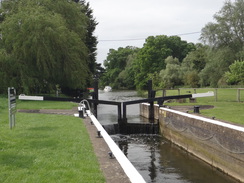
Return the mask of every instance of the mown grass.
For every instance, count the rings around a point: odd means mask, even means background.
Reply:
[[[22,109],[70,109],[74,107],[77,107],[77,104],[72,102],[62,102],[46,101],[24,101],[18,100],[17,103],[17,108]]]
[[[88,136],[86,129],[80,118],[69,116],[57,115],[16,113],[16,126],[11,131],[9,128],[8,121],[7,98],[0,98],[0,183],[19,183],[23,182],[28,183],[38,182],[45,183],[53,183],[51,182],[67,183],[88,182],[101,183],[106,181],[101,171]],[[36,109],[40,107],[48,109],[59,106],[63,109],[72,107],[75,104],[70,104],[66,102],[54,102],[50,103],[36,102],[26,102],[18,102],[18,108],[34,108]]]
[[[175,102],[171,103],[167,103],[167,105],[212,105],[215,107],[211,109],[201,110],[200,111],[201,115],[203,115],[209,117],[214,117],[217,119],[244,125],[244,90],[240,90],[240,102],[237,102],[237,90],[235,89],[217,89],[217,99],[216,96],[210,97],[206,97],[198,98],[196,99],[196,103],[189,103],[189,101],[187,98],[186,103],[181,103]],[[198,93],[204,93],[210,91],[216,92],[216,90],[214,89],[205,88],[203,89],[196,89],[197,94]],[[181,95],[192,93],[195,93],[194,89],[181,89],[180,92]],[[166,91],[167,96],[174,95],[178,95],[178,91],[176,90],[167,90],[167,93]],[[158,97],[160,94],[160,92],[157,92]],[[194,111],[189,111],[192,112]]]

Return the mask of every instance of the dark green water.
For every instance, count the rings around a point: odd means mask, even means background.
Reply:
[[[235,183],[237,182],[226,175],[198,159],[167,140],[165,138],[158,135],[145,135],[147,134],[135,135],[112,135],[113,139],[127,156],[128,158],[144,178],[146,182],[159,183]],[[98,107],[98,120],[103,124],[112,124],[117,123],[117,110],[116,106],[100,105]],[[118,91],[116,92],[107,92],[109,93],[101,92],[99,94],[99,99],[114,101],[125,101],[138,99],[135,91]],[[143,121],[139,116],[139,105],[132,105],[127,110],[127,118],[129,123],[137,123]]]

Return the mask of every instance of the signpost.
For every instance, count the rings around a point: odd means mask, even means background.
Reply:
[[[12,87],[8,87],[8,98],[9,114],[9,124],[11,130],[15,125],[15,121],[16,105],[16,90]]]

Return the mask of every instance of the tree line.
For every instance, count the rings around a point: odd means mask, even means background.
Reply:
[[[6,93],[6,88],[10,86],[14,86],[18,92],[27,94],[32,93],[43,93],[50,92],[57,89],[67,90],[71,90],[79,88],[83,89],[90,85],[92,78],[96,71],[96,51],[97,39],[93,34],[97,23],[93,16],[93,12],[89,4],[84,1],[75,0],[71,1],[67,0],[39,0],[35,1],[31,0],[2,0],[0,10],[0,89],[0,93]]]
[[[114,88],[121,89],[146,89],[147,79],[152,79],[155,88],[173,88],[178,86],[197,87],[219,87],[229,85],[244,85],[244,1],[242,0],[237,0],[233,2],[227,0],[221,10],[214,15],[215,22],[208,23],[202,30],[200,39],[202,43],[193,44],[182,40],[177,36],[168,36],[164,35],[156,36],[149,36],[146,40],[142,48],[128,46],[124,48],[110,49],[107,57],[104,62],[105,72],[100,79],[101,85],[110,85]]]

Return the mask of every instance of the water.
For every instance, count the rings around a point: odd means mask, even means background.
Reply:
[[[118,135],[112,135],[112,137],[143,177],[147,183],[196,183],[237,183],[234,180],[203,162],[162,137],[158,135],[148,135],[144,134],[138,135]],[[102,105],[98,105],[98,119],[103,125],[108,124],[113,124],[117,123],[117,106]],[[103,100],[118,101],[124,101],[140,99],[134,91],[127,91],[107,92],[99,91],[99,99]],[[127,106],[127,118],[129,123],[141,122],[142,118],[139,117],[139,105],[135,105]]]

